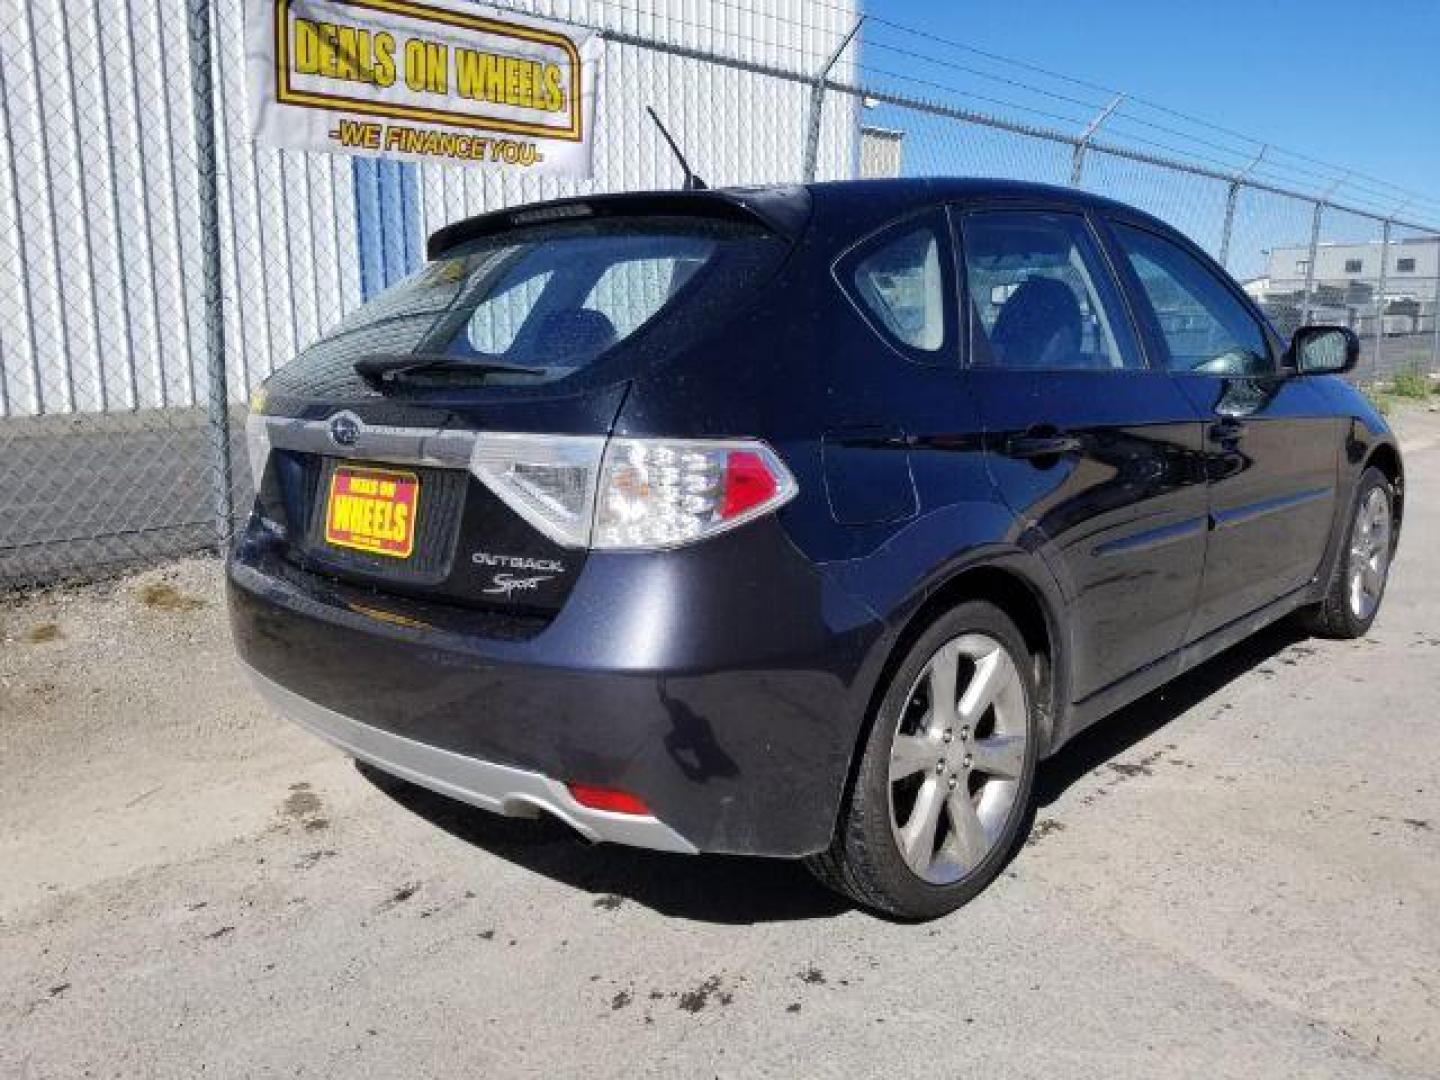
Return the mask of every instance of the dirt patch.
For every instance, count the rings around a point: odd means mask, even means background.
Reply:
[[[405,903],[412,899],[419,890],[420,886],[418,883],[408,883],[394,889],[390,896],[377,909],[382,911],[396,907]]]
[[[24,636],[24,641],[30,644],[40,644],[57,641],[63,639],[64,635],[59,625],[53,622],[39,624],[30,628]]]
[[[733,1000],[733,994],[723,989],[723,985],[719,976],[711,976],[692,989],[679,995],[678,1006],[683,1011],[694,1014],[704,1010],[713,1000],[722,1005],[729,1005]]]
[[[1027,846],[1034,845],[1053,833],[1064,831],[1066,827],[1063,822],[1049,818],[1044,818],[1036,821],[1026,842]]]
[[[308,784],[301,787],[292,787],[291,793],[282,804],[282,813],[289,817],[303,820],[312,818],[323,809],[323,803],[319,796],[308,789]]]
[[[202,599],[184,594],[169,583],[161,581],[148,583],[141,588],[138,593],[141,603],[154,610],[169,612],[186,612],[205,607],[206,603]]]

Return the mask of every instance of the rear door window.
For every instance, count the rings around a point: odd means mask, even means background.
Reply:
[[[974,365],[1032,370],[1119,370],[1143,366],[1123,302],[1084,216],[1072,213],[999,210],[971,212],[963,217],[963,249],[972,328],[971,354]]]
[[[930,362],[953,354],[953,264],[950,252],[948,224],[943,214],[934,212],[899,223],[857,247],[837,264],[836,277],[873,328],[904,353]]]

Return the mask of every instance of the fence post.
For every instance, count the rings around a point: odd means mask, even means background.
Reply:
[[[1258,166],[1268,150],[1268,144],[1264,144],[1253,160],[1230,180],[1228,187],[1225,213],[1222,228],[1218,260],[1222,267],[1228,270],[1228,258],[1235,213],[1239,194],[1241,187],[1252,171]]]
[[[827,80],[834,66],[861,28],[865,17],[862,13],[832,52],[812,83],[802,172],[804,182],[809,183],[814,181],[817,169],[818,147],[822,123],[823,105]]]
[[[1380,258],[1380,268],[1375,297],[1375,305],[1376,323],[1374,335],[1375,358],[1374,363],[1375,373],[1377,377],[1383,374],[1381,366],[1383,353],[1385,292],[1387,281],[1387,270],[1392,221],[1387,218],[1383,224]]]
[[[1072,169],[1069,186],[1079,187],[1082,178],[1085,153],[1090,142],[1103,124],[1121,104],[1124,98],[1124,94],[1119,94],[1098,114],[1088,123],[1075,144],[1072,154]]]
[[[1300,326],[1306,326],[1310,322],[1311,302],[1315,273],[1315,262],[1317,255],[1322,213],[1326,203],[1322,200],[1315,203],[1312,220],[1312,227],[1307,259],[1305,283],[1301,311]]]
[[[1241,183],[1238,177],[1229,182],[1219,250],[1218,261],[1222,268],[1229,270],[1228,258],[1235,211]]]
[[[1432,310],[1432,342],[1431,365],[1432,372],[1440,372],[1440,234],[1433,238],[1436,250],[1436,279]]]
[[[192,117],[194,127],[200,238],[202,256],[201,275],[207,365],[207,429],[211,440],[213,509],[217,548],[222,550],[229,539],[233,517],[232,468],[219,209],[218,173],[215,122],[210,0],[188,0],[188,35]]]

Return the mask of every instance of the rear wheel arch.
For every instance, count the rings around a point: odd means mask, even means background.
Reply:
[[[1359,475],[1363,475],[1366,469],[1372,467],[1379,469],[1389,481],[1392,489],[1393,515],[1397,531],[1402,519],[1404,499],[1403,468],[1398,451],[1394,444],[1389,442],[1382,442],[1374,447],[1359,470]]]
[[[994,604],[1017,625],[1035,664],[1035,681],[1040,697],[1040,757],[1046,756],[1059,729],[1058,721],[1069,687],[1068,658],[1057,601],[1051,602],[1040,585],[1010,560],[965,566],[933,588],[909,614],[890,645],[870,695],[852,747],[844,797],[848,800],[860,754],[879,706],[898,667],[915,641],[945,612],[966,601],[981,600]]]

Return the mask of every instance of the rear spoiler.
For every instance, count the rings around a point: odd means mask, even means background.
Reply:
[[[434,232],[427,241],[427,258],[435,259],[464,242],[521,227],[555,221],[620,216],[690,216],[755,223],[792,241],[802,233],[812,211],[809,192],[804,186],[768,186],[762,187],[632,193],[578,197],[528,204],[455,222]]]

